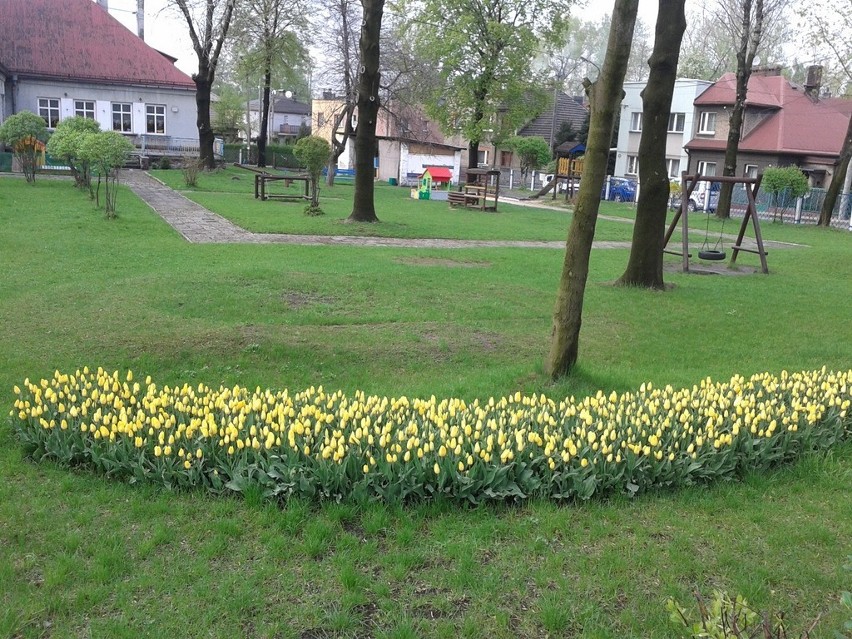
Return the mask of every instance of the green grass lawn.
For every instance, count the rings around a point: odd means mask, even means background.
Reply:
[[[86,472],[26,461],[5,423],[0,441],[0,637],[164,637],[676,637],[663,606],[667,595],[688,601],[691,589],[738,591],[763,610],[784,610],[797,629],[823,613],[816,637],[830,637],[844,619],[836,599],[851,581],[842,569],[852,536],[852,447],[734,484],[564,507],[544,503],[464,509],[439,503],[405,506],[288,503],[281,508],[250,497],[241,501],[113,483]],[[489,397],[520,390],[558,396],[634,388],[643,382],[689,386],[707,376],[851,365],[852,343],[846,334],[852,283],[849,233],[766,223],[766,238],[802,243],[807,247],[769,252],[770,275],[731,277],[666,274],[673,290],[657,293],[611,287],[626,264],[627,250],[594,251],[586,299],[579,372],[556,384],[541,374],[563,253],[555,250],[410,250],[382,248],[188,244],[126,189],[118,195],[118,219],[110,221],[67,181],[41,179],[33,186],[5,177],[0,180],[0,301],[0,408],[8,413],[16,382],[86,365],[153,375],[161,384],[196,382],[297,389],[313,385],[387,395]],[[470,227],[434,214],[398,222],[413,237],[493,237],[500,227],[524,229],[525,220],[508,211],[504,215],[468,214]],[[378,188],[378,215],[392,227],[395,203],[408,205],[402,189]],[[563,240],[569,216],[545,211],[540,224],[556,237]],[[347,216],[350,187],[340,186],[339,217]],[[293,209],[294,232],[310,219]],[[629,239],[630,225],[611,223],[617,229]],[[216,203],[223,197],[196,192]],[[255,204],[245,191],[240,202]]]
[[[173,170],[152,171],[153,175],[189,198],[231,220],[242,227],[257,232],[332,235],[363,235],[387,237],[504,240],[563,241],[571,216],[566,208],[538,209],[501,202],[496,213],[461,208],[450,209],[447,202],[412,200],[408,187],[394,187],[381,183],[376,184],[376,206],[380,224],[355,225],[343,223],[352,211],[353,184],[341,182],[331,188],[321,185],[320,205],[327,215],[315,217],[304,216],[304,202],[255,200],[253,196],[254,182],[253,173],[231,166],[214,173],[200,175],[197,188],[186,188],[182,172]],[[601,220],[598,225],[597,238],[601,240],[629,241],[631,230],[627,224]],[[275,192],[301,193],[301,185],[294,184],[287,190],[279,183],[272,186]],[[613,207],[613,203],[605,203],[601,210],[606,211]]]

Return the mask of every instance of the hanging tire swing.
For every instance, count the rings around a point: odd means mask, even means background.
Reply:
[[[725,218],[723,218],[719,236],[714,244],[711,248],[708,242],[711,211],[707,210],[706,226],[704,240],[701,248],[698,252],[699,259],[706,261],[724,261],[726,258],[726,252],[721,247],[725,223]],[[706,197],[710,197],[709,189]]]

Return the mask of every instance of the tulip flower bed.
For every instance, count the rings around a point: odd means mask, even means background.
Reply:
[[[637,392],[556,401],[542,396],[513,396],[469,403],[456,399],[414,399],[342,394],[313,388],[294,394],[257,389],[159,386],[148,379],[141,385],[132,375],[84,370],[17,387],[12,419],[15,430],[30,457],[87,466],[122,480],[158,482],[170,487],[202,487],[217,492],[259,490],[270,499],[297,496],[327,499],[379,499],[393,501],[441,495],[464,502],[540,497],[567,500],[734,478],[745,472],[792,460],[804,451],[828,448],[852,435],[852,370],[765,374],[718,383],[707,379],[689,389],[657,388],[645,383]]]

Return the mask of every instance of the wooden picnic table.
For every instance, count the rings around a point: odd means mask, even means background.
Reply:
[[[265,173],[255,173],[254,193],[255,199],[267,200],[271,199],[286,200],[311,200],[310,196],[311,176],[304,174],[276,175]],[[287,187],[293,182],[302,182],[304,185],[303,194],[295,193],[272,193],[268,191],[267,186],[272,183],[283,181]]]

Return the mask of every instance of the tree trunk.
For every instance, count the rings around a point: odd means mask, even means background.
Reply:
[[[823,202],[818,225],[826,227],[830,226],[833,211],[847,172],[850,166],[850,159],[852,159],[852,116],[850,119],[838,163],[833,174],[832,179]]]
[[[352,121],[352,117],[354,113],[354,105],[349,103],[344,106],[343,111],[335,116],[332,126],[332,133],[331,137],[332,153],[329,160],[326,183],[330,187],[334,187],[334,182],[335,172],[339,158],[345,150],[348,142],[353,137]],[[342,123],[344,126],[340,141],[337,137],[337,131]]]
[[[606,54],[601,72],[595,83],[584,82],[590,101],[590,123],[583,178],[566,245],[566,252],[556,302],[550,351],[546,367],[548,374],[554,378],[567,374],[577,361],[584,292],[589,268],[589,260],[600,201],[600,191],[604,181],[613,126],[623,98],[622,88],[629,58],[639,0],[616,0],[612,17]]]
[[[197,124],[199,136],[199,161],[207,169],[215,169],[215,160],[213,152],[214,134],[211,124],[210,109],[211,84],[206,73],[193,76],[196,86]]]
[[[670,194],[668,175],[665,158],[666,154],[668,123],[677,70],[681,41],[686,27],[685,0],[660,0],[653,52],[649,60],[650,72],[648,82],[642,93],[643,103],[643,120],[639,151],[639,176],[642,187],[639,194],[630,255],[626,269],[617,284],[663,290],[663,249],[668,201]]]
[[[478,168],[478,157],[480,141],[469,141],[468,160],[468,168]]]
[[[262,95],[262,104],[258,106],[261,110],[260,116],[261,116],[257,140],[258,157],[257,164],[258,168],[267,166],[267,153],[266,153],[268,137],[270,112],[270,97],[271,71],[268,66],[264,73],[264,83]],[[272,106],[273,111],[274,113],[274,106]]]
[[[355,142],[355,188],[353,208],[348,220],[360,222],[378,222],[374,201],[374,169],[373,162],[376,152],[376,129],[379,106],[379,81],[380,37],[384,0],[362,0],[363,19],[359,45],[361,62],[357,99],[358,111],[358,121]]]
[[[723,170],[723,176],[736,176],[736,171],[739,141],[741,137],[748,86],[756,53],[761,43],[764,17],[764,0],[742,0],[742,33],[739,50],[737,52],[736,91],[735,100],[729,120],[729,126]],[[729,218],[734,183],[722,183],[716,209],[717,218]],[[755,7],[754,16],[756,22],[752,31],[752,6]],[[706,197],[710,198],[709,188]]]

